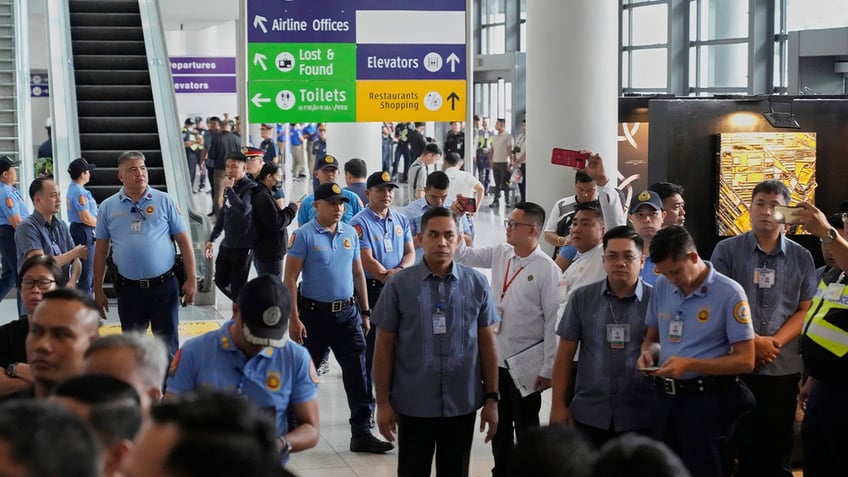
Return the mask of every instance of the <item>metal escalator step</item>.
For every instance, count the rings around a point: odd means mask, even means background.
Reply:
[[[75,70],[90,70],[88,69],[101,70],[115,69],[122,70],[148,70],[148,63],[146,55],[74,55],[73,57],[74,66]]]
[[[99,167],[92,172],[92,177],[100,173],[96,171],[107,170],[112,167],[117,172],[117,158],[124,152],[132,149],[121,149],[109,150],[104,149],[100,150],[82,150],[82,155],[91,163],[95,164]],[[135,149],[144,154],[146,164],[150,167],[162,167],[163,162],[162,159],[161,151],[155,150]],[[113,178],[115,174],[110,174]]]
[[[150,85],[150,80],[149,71],[145,70],[77,70],[75,72],[76,85]]]
[[[82,40],[105,41],[120,40],[125,41],[129,40],[140,41],[144,40],[143,31],[141,27],[115,27],[103,26],[99,27],[83,26],[78,27],[71,27],[71,35],[72,41]]]
[[[143,41],[129,41],[125,40],[117,41],[104,41],[80,40],[73,42],[72,48],[75,55],[116,54],[144,55],[146,52]],[[0,46],[3,42],[0,38]]]
[[[121,12],[73,12],[70,15],[70,23],[74,26],[141,26],[141,19],[139,13]]]
[[[152,92],[150,86],[127,85],[95,85],[91,86],[81,85],[76,87],[77,93],[77,99],[80,101],[103,100],[120,101],[137,101],[152,100]]]
[[[116,12],[139,13],[139,9],[138,0],[69,0],[69,10],[71,13],[90,12],[94,13],[107,12]]]
[[[81,150],[156,150],[161,148],[158,133],[148,133],[118,134],[104,133],[90,133],[80,134],[80,144]]]
[[[80,133],[93,132],[129,133],[146,132],[153,132],[157,131],[157,125],[155,117],[79,117],[79,127]]]
[[[99,100],[81,100],[78,96],[77,107],[79,116],[93,116],[97,117],[110,116],[155,116],[155,107],[152,100],[129,100],[121,101]]]

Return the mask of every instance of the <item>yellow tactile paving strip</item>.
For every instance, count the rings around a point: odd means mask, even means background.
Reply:
[[[194,320],[179,323],[179,337],[184,338],[198,336],[210,331],[217,329],[221,326],[220,322],[213,320]],[[121,326],[117,323],[107,323],[100,327],[100,334],[104,335],[121,334]],[[151,333],[149,327],[147,333]]]

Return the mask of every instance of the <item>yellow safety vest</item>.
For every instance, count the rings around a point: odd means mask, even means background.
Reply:
[[[829,314],[839,309],[848,314],[848,287],[838,281],[829,285],[820,280],[817,291],[810,308],[805,316],[803,334],[810,340],[816,343],[821,347],[840,358],[848,354],[848,330],[840,328],[827,320]]]

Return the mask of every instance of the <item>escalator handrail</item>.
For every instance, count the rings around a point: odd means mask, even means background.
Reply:
[[[200,283],[199,292],[204,293],[213,290],[212,269],[211,260],[205,258],[204,250],[206,239],[211,231],[211,224],[205,214],[194,209],[188,179],[188,168],[174,93],[169,61],[158,4],[157,0],[139,0],[139,6],[153,97],[162,158],[168,193],[186,214],[189,222],[189,231],[195,254],[198,278]]]

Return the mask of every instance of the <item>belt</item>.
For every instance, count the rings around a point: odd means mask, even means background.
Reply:
[[[374,279],[366,279],[366,282],[368,287],[377,288],[382,288],[384,285],[384,283],[378,280]]]
[[[668,395],[672,395],[692,394],[700,392],[705,392],[717,390],[721,384],[721,379],[726,379],[713,376],[704,376],[687,380],[679,379],[655,377],[655,386],[661,391]],[[731,378],[738,380],[738,377]]]
[[[146,289],[156,287],[167,283],[169,279],[175,277],[173,270],[169,270],[169,271],[159,276],[153,278],[137,280],[131,280],[117,273],[117,284],[120,286],[132,285],[142,289]]]
[[[302,305],[301,306],[304,310],[326,312],[340,312],[352,306],[355,302],[353,297],[343,300],[339,300],[331,302],[321,302],[312,300],[301,296]]]

